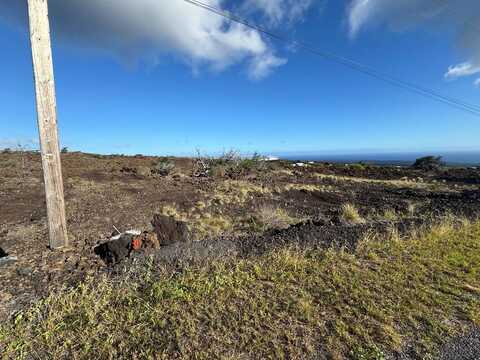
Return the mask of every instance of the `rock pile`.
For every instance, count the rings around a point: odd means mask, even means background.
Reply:
[[[95,253],[99,256],[109,265],[115,264],[120,262],[124,259],[130,257],[132,252],[148,252],[148,250],[157,250],[164,246],[180,242],[190,242],[190,235],[186,223],[177,221],[174,218],[156,214],[151,223],[154,230],[141,232],[136,230],[131,230],[110,238],[108,241],[99,245],[94,249]]]

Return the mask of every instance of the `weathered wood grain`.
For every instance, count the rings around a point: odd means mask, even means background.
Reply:
[[[38,123],[44,178],[50,242],[50,248],[57,249],[68,245],[63,184],[58,136],[56,102],[54,77],[48,13],[48,0],[28,0],[29,24],[35,84]]]

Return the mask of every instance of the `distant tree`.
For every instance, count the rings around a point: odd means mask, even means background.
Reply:
[[[64,154],[68,153],[69,151],[68,147],[64,147],[61,149],[61,153]]]
[[[445,165],[443,161],[441,156],[426,156],[424,157],[418,158],[412,166],[414,168],[424,170],[437,170],[441,168],[441,167]]]
[[[2,152],[6,154],[8,154],[12,152],[11,148],[4,148]]]

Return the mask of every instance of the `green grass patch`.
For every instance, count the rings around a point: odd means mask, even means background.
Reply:
[[[421,358],[431,355],[445,339],[463,330],[466,325],[480,322],[480,222],[454,227],[448,223],[409,240],[385,239],[364,241],[355,255],[335,250],[317,251],[279,250],[258,258],[217,262],[206,267],[188,268],[174,275],[167,271],[147,265],[140,275],[126,277],[123,281],[103,280],[89,280],[74,289],[60,291],[17,316],[13,322],[0,325],[0,348],[3,358],[29,358],[123,359],[142,358],[161,359],[184,358],[290,358],[319,357],[324,353],[335,359],[382,359],[387,352],[400,351],[408,342]]]

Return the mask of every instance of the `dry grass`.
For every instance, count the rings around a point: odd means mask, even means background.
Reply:
[[[284,186],[285,191],[289,191],[293,190],[311,192],[318,192],[331,191],[334,189],[330,186],[325,186],[310,184],[299,184],[291,183]]]
[[[180,211],[176,206],[170,205],[163,206],[159,212],[164,215],[174,217],[176,220],[185,222],[193,233],[196,239],[214,238],[223,235],[241,235],[248,231],[252,231],[260,233],[272,229],[281,229],[293,224],[300,222],[300,220],[291,216],[283,209],[278,207],[265,205],[258,208],[252,215],[236,216],[224,213],[221,208],[215,206],[215,202],[208,202],[198,201],[195,206],[187,211]]]
[[[228,205],[230,204],[241,205],[250,200],[255,196],[270,195],[272,191],[266,187],[260,186],[247,181],[240,181],[228,180],[219,184],[210,199],[220,205]]]
[[[396,211],[392,209],[387,209],[389,210],[385,210],[382,216],[382,218],[388,221],[394,221],[398,220],[399,216]]]
[[[365,219],[361,216],[358,210],[354,205],[350,203],[347,203],[342,205],[341,210],[341,215],[344,220],[350,223],[355,224],[360,224],[365,223]]]
[[[289,169],[279,169],[281,170],[277,170],[273,171],[273,174],[289,176],[293,176],[295,172]]]
[[[218,211],[213,213],[205,210],[207,205],[204,202],[198,201],[195,207],[185,212],[178,210],[177,206],[167,205],[162,207],[159,212],[164,215],[172,217],[179,221],[185,222],[189,228],[193,233],[195,238],[199,240],[211,237],[216,237],[228,233],[233,233],[235,229],[234,218],[225,215]]]
[[[53,294],[30,309],[17,315],[13,322],[0,325],[0,346],[3,358],[75,359],[188,358],[316,358],[321,347],[333,359],[383,359],[385,354],[401,350],[408,343],[417,358],[428,358],[445,339],[456,334],[469,324],[480,324],[480,222],[455,228],[448,222],[423,235],[403,241],[382,239],[363,243],[356,254],[333,251],[278,250],[258,258],[213,263],[205,267],[185,269],[176,275],[148,264],[143,271],[121,281],[91,279],[75,288]]]
[[[414,216],[417,209],[418,204],[412,203],[414,202],[409,202],[407,206],[407,214],[410,216]]]
[[[186,210],[181,210],[172,204],[167,204],[156,210],[164,215],[171,216],[180,221],[186,222],[196,238],[201,239],[216,237],[227,234],[234,235],[241,235],[247,230],[253,230],[264,231],[257,227],[252,227],[252,217],[248,215],[249,211],[245,204],[257,197],[270,198],[272,193],[271,189],[245,181],[226,180],[219,182],[211,193],[204,192],[202,200],[196,202],[194,206]],[[290,221],[287,215],[279,212],[276,215],[278,219],[283,218],[281,221]],[[273,218],[268,221],[273,221]]]
[[[259,232],[263,232],[272,229],[283,229],[288,227],[293,224],[298,223],[300,220],[294,217],[290,216],[286,210],[282,208],[270,205],[265,205],[260,207],[250,219],[251,226],[250,228]]]
[[[452,191],[448,186],[443,186],[436,183],[429,183],[419,179],[411,179],[389,180],[384,180],[363,178],[343,176],[327,174],[316,173],[312,175],[317,179],[322,180],[329,180],[335,182],[367,183],[371,184],[375,184],[400,188],[428,189],[438,190],[440,189],[444,191]]]

